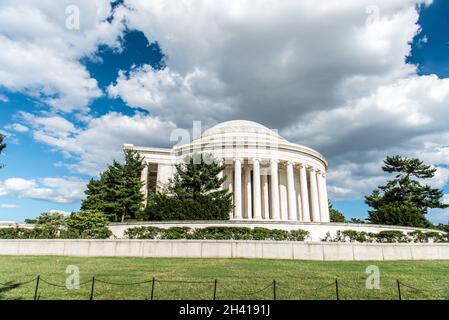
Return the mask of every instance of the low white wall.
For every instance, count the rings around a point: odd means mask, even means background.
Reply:
[[[325,236],[328,231],[333,237],[339,229],[340,231],[349,230],[353,230],[377,233],[384,230],[399,230],[405,233],[411,232],[417,230],[440,232],[437,230],[424,229],[398,226],[392,226],[368,224],[331,223],[306,223],[298,222],[276,221],[243,221],[232,220],[228,221],[173,221],[167,222],[163,221],[153,222],[145,222],[132,224],[124,223],[113,223],[108,226],[116,238],[123,238],[126,229],[145,226],[153,226],[161,228],[165,228],[185,226],[192,228],[203,228],[212,226],[231,227],[262,227],[270,229],[293,230],[301,229],[306,230],[310,233],[310,237],[305,241],[321,241]]]
[[[449,260],[449,243],[404,244],[342,243],[310,242],[261,241],[227,240],[67,240],[9,239],[0,241],[0,255],[31,255],[35,256],[44,255],[94,257],[159,257],[182,258],[253,258],[276,259],[314,260]]]

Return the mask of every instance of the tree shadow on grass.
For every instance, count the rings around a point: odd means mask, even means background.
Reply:
[[[10,281],[3,284],[0,284],[0,299],[5,299],[5,293],[11,290],[18,288],[23,284],[19,283],[15,283]],[[24,297],[19,297],[15,299],[18,300],[22,300],[23,298]]]

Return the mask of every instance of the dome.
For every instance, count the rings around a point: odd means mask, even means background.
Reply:
[[[233,135],[231,136],[241,135],[245,136],[250,135],[256,135],[269,136],[277,139],[284,140],[278,133],[272,130],[261,124],[252,121],[242,120],[233,120],[220,123],[204,131],[201,137],[203,138],[207,138],[219,135]]]

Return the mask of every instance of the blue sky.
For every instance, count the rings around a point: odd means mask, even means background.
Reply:
[[[449,28],[449,2],[441,0],[425,5],[420,1],[354,1],[343,11],[331,6],[324,12],[325,2],[317,1],[316,8],[302,8],[300,4],[282,2],[269,9],[262,5],[256,8],[241,4],[208,3],[199,1],[197,6],[163,9],[156,3],[149,5],[137,0],[121,2],[113,6],[106,0],[74,1],[80,12],[81,29],[69,30],[65,24],[67,3],[53,4],[27,0],[19,9],[11,0],[0,5],[0,41],[3,53],[0,57],[0,131],[7,136],[7,148],[0,158],[5,167],[0,170],[0,220],[23,220],[49,210],[75,211],[79,209],[86,181],[95,176],[114,158],[120,159],[122,143],[153,146],[170,146],[169,134],[175,127],[190,128],[193,121],[201,121],[204,128],[225,120],[240,119],[254,120],[279,131],[290,140],[318,149],[330,162],[328,183],[331,201],[348,217],[366,217],[367,209],[362,197],[387,178],[380,170],[381,161],[386,154],[396,153],[420,157],[438,168],[439,174],[433,183],[449,194],[448,125],[441,120],[449,113],[449,85],[445,80],[449,75],[449,52],[447,32]],[[448,222],[449,213],[441,210],[430,215],[434,222]],[[16,21],[29,21],[35,28],[24,28]]]

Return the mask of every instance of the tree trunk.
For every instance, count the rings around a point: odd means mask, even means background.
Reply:
[[[122,212],[121,219],[121,223],[124,223],[125,221],[125,209],[124,207]]]

